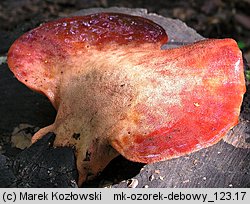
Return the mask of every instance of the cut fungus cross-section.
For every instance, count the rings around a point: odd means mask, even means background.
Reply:
[[[71,146],[75,148],[80,184],[90,177],[100,172],[119,153],[129,160],[146,163],[154,162],[178,157],[209,146],[217,142],[237,123],[245,87],[243,68],[242,55],[235,41],[231,39],[217,39],[205,40],[178,48],[165,50],[161,50],[161,46],[167,42],[167,35],[162,27],[147,19],[140,17],[114,13],[100,13],[91,15],[66,18],[43,24],[37,28],[28,32],[15,41],[8,53],[8,65],[19,81],[23,83],[30,88],[46,95],[57,110],[57,115],[54,123],[42,129],[34,135],[33,142],[49,132],[53,132],[57,135],[54,144],[56,146]]]

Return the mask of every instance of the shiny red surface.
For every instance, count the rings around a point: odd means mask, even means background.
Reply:
[[[115,13],[99,13],[86,16],[79,16],[61,19],[43,24],[37,28],[32,30],[21,37],[19,41],[27,43],[32,47],[32,42],[44,42],[44,46],[50,46],[46,49],[54,47],[53,51],[62,49],[67,52],[69,48],[75,48],[75,46],[90,48],[88,46],[99,46],[99,48],[104,47],[109,43],[123,44],[138,43],[158,43],[161,45],[167,42],[168,37],[163,28],[150,20],[141,17]],[[51,53],[53,57],[54,52]]]

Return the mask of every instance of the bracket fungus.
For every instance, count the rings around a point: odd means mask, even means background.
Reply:
[[[150,20],[135,16],[115,13],[99,13],[86,16],[65,18],[46,23],[26,33],[14,42],[8,53],[8,65],[18,80],[30,88],[47,96],[57,111],[57,116],[53,124],[38,131],[33,137],[33,142],[49,132],[53,132],[57,135],[54,144],[56,146],[72,146],[75,150],[79,175],[79,185],[87,179],[97,174],[115,157],[120,153],[127,159],[138,162],[149,163],[178,157],[212,145],[219,141],[229,130],[237,124],[245,86],[242,55],[235,41],[231,39],[212,39],[204,40],[178,48],[162,50],[161,46],[166,43],[168,38],[163,28]]]

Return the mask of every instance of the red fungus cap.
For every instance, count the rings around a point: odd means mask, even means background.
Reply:
[[[58,104],[59,90],[60,76],[64,71],[73,70],[75,68],[65,67],[65,65],[72,56],[83,55],[90,57],[93,53],[93,50],[105,50],[108,46],[113,46],[114,51],[121,45],[137,46],[140,44],[148,43],[157,49],[163,44],[167,42],[167,35],[162,27],[147,19],[140,17],[123,14],[113,13],[99,13],[86,16],[79,16],[61,19],[43,24],[37,28],[30,31],[16,40],[9,50],[8,55],[8,63],[10,68],[17,78],[19,80],[30,88],[47,96],[57,109]]]
[[[40,130],[34,137],[34,141],[51,131],[57,134],[55,145],[64,145],[73,146],[76,150],[77,164],[80,175],[79,184],[86,180],[90,174],[95,175],[103,169],[111,159],[117,156],[117,151],[129,160],[146,163],[169,159],[187,154],[216,143],[237,123],[245,87],[243,68],[242,55],[235,41],[231,39],[213,40],[205,40],[175,49],[163,50],[159,49],[167,40],[167,36],[163,28],[149,20],[139,17],[122,14],[108,13],[101,13],[87,16],[66,18],[44,24],[20,37],[11,47],[8,54],[8,65],[18,79],[32,89],[45,94],[51,101],[58,111],[57,116],[53,124]]]

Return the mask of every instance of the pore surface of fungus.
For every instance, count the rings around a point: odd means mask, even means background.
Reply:
[[[245,89],[242,55],[235,41],[231,39],[217,39],[205,40],[175,49],[161,50],[161,46],[168,41],[167,35],[162,27],[149,20],[139,17],[114,13],[100,13],[91,15],[66,18],[43,24],[37,28],[28,32],[15,41],[8,53],[8,65],[19,81],[23,83],[30,88],[46,95],[57,110],[57,115],[54,123],[42,129],[33,136],[34,142],[48,132],[53,132],[57,134],[54,146],[71,146],[75,148],[79,178],[79,184],[85,181],[89,176],[97,174],[115,157],[120,153],[129,160],[146,163],[164,160],[184,155],[216,143],[237,123],[243,96]]]

